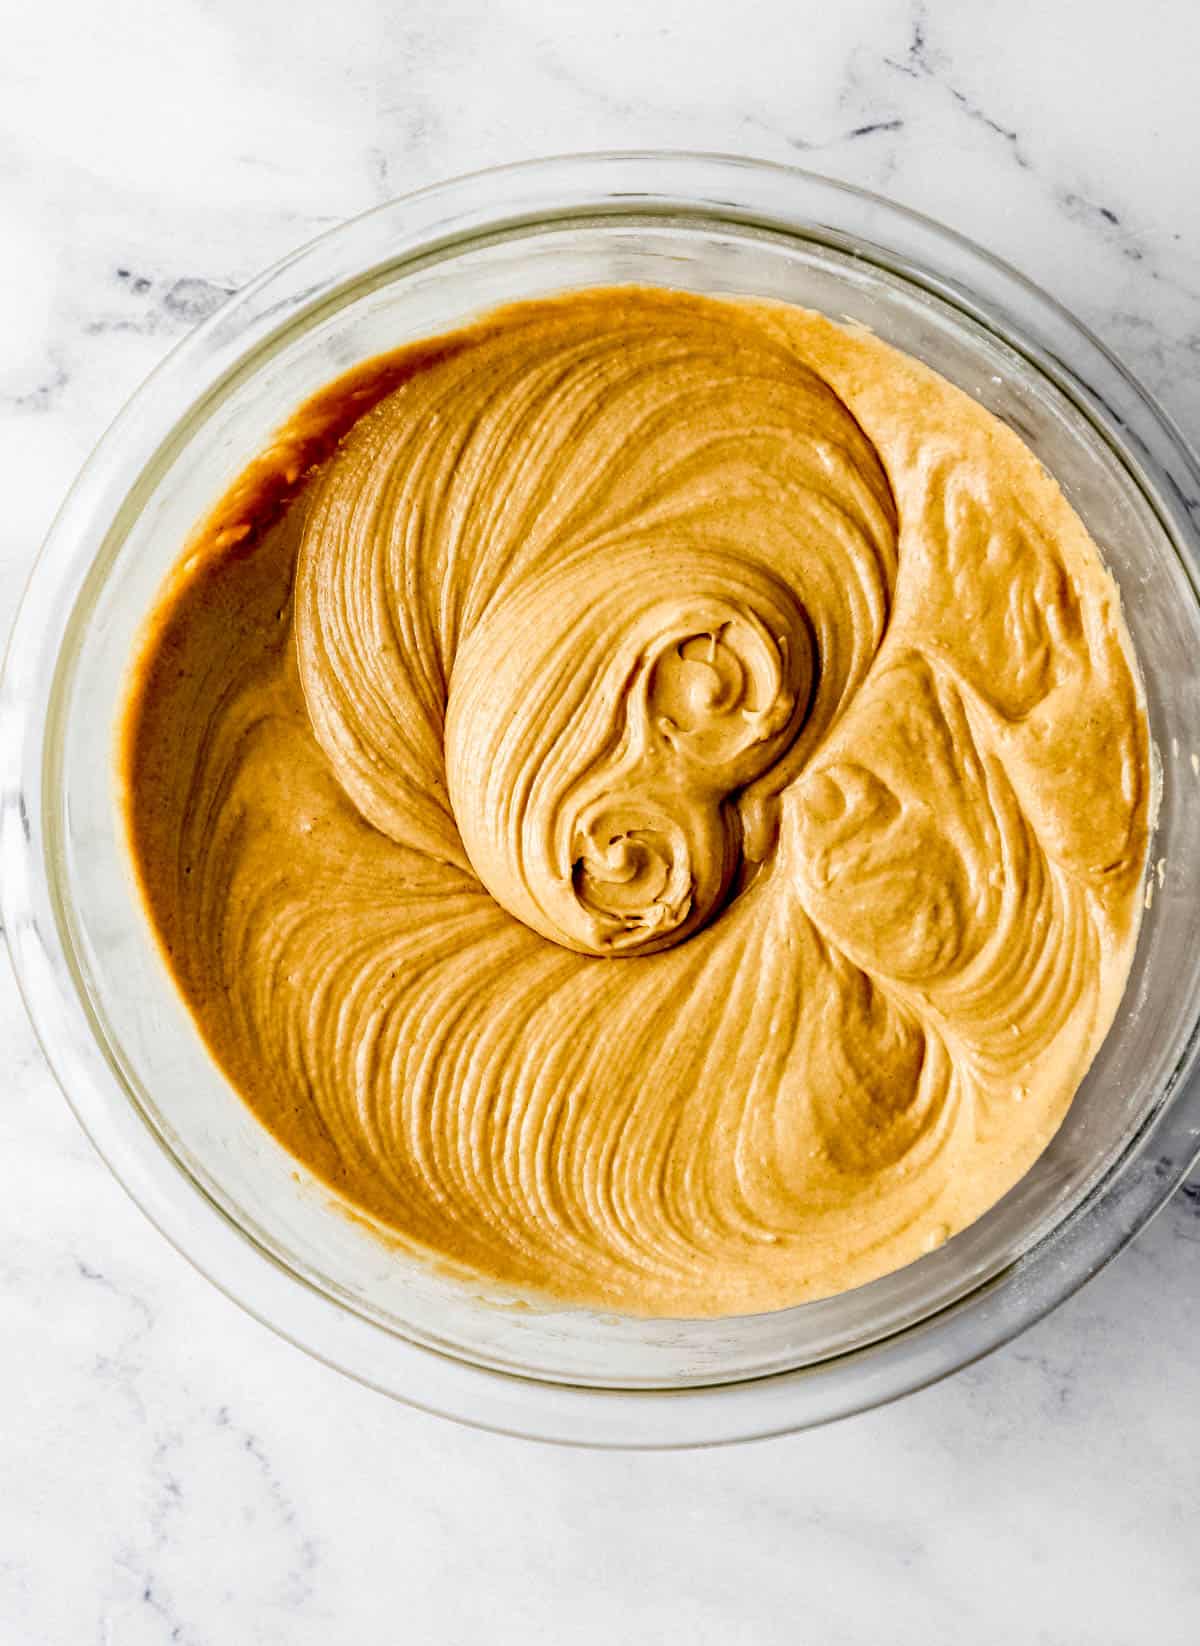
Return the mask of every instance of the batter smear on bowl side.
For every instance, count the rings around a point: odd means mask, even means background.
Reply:
[[[211,1053],[255,1113],[296,1158],[413,1250],[525,1292],[641,1315],[712,1316],[775,1309],[857,1285],[909,1262],[980,1216],[1023,1176],[1056,1131],[1118,1007],[1136,939],[1151,799],[1148,732],[1116,589],[1082,523],[1023,441],[963,392],[875,338],[789,306],[626,287],[518,304],[359,368],[304,405],[201,526],[147,623],[120,732],[121,793],[134,865],[161,948]]]

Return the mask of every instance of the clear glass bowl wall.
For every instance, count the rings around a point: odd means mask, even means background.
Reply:
[[[5,684],[5,918],[33,1017],[81,1116],[124,1181],[185,1251],[244,1303],[316,1352],[389,1390],[485,1423],[566,1439],[703,1440],[811,1421],[881,1398],[966,1360],[1035,1316],[1106,1257],[1168,1192],[1196,1138],[1196,1093],[1181,1083],[1196,1042],[1200,976],[1200,622],[1186,453],[1163,418],[1061,311],[965,244],[881,202],[795,174],[716,161],[634,158],[557,163],[558,176],[522,167],[385,208],[302,253],[235,300],[159,371],[100,449],[58,522],[18,623]],[[615,281],[777,297],[862,325],[928,363],[1014,427],[1061,483],[1116,575],[1143,672],[1163,791],[1144,924],[1126,1000],[1061,1132],[1025,1180],[984,1219],[915,1265],[851,1293],[773,1314],[716,1321],[652,1321],[525,1305],[414,1263],[345,1211],[258,1126],[207,1054],[155,951],[126,861],[112,787],[113,728],[138,625],[196,521],[299,402],[349,366],[407,340],[449,329],[497,302]],[[667,1417],[649,1391],[701,1394],[689,1417]],[[1009,284],[1003,311],[979,295],[980,272]],[[595,167],[629,167],[643,187],[618,191]],[[747,176],[776,194],[773,209],[753,199]],[[662,177],[682,163],[687,187],[663,190]],[[1038,304],[1036,331],[1012,305]],[[713,1402],[742,1389],[737,1415]]]

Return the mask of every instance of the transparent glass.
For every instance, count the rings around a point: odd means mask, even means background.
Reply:
[[[1200,1146],[1200,1087],[1188,1080],[1200,1026],[1200,609],[1197,591],[1200,473],[1175,428],[1097,342],[1043,293],[957,236],[882,200],[797,171],[719,157],[620,154],[551,160],[475,175],[393,203],[339,228],[262,276],[185,341],[133,398],[81,474],[36,565],[14,632],[1,691],[3,917],[20,982],[46,1052],[85,1127],[126,1187],[177,1246],[235,1299],[314,1354],[391,1394],[468,1421],[543,1438],[616,1446],[700,1444],[802,1427],[889,1399],[962,1365],[1029,1324],[1095,1272],[1169,1195]],[[1141,666],[1161,777],[1161,802],[1143,928],[1121,1011],[1059,1135],[1025,1180],[974,1226],[905,1270],[840,1296],[775,1313],[715,1321],[651,1321],[534,1305],[447,1278],[403,1255],[304,1171],[254,1120],[207,1054],[154,948],[125,857],[113,790],[113,728],[135,631],[194,523],[300,400],[346,368],[383,349],[452,326],[498,301],[621,281],[779,297],[861,323],[938,369],[1015,428],[1063,485],[1117,577]]]

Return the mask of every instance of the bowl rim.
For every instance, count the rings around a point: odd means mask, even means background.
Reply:
[[[585,1446],[653,1449],[714,1444],[793,1431],[885,1403],[971,1363],[1047,1314],[1108,1262],[1164,1204],[1200,1153],[1200,1081],[1190,1079],[1200,1045],[1199,1021],[1163,1097],[1119,1159],[1066,1218],[1000,1273],[933,1315],[860,1349],[770,1376],[674,1389],[610,1389],[541,1381],[467,1362],[401,1337],[318,1291],[234,1224],[143,1119],[116,1076],[79,992],[50,892],[42,823],[49,804],[47,713],[72,614],[135,487],[172,439],[180,416],[220,391],[231,372],[332,302],[347,282],[496,233],[596,212],[617,216],[682,214],[818,240],[903,274],[997,332],[1061,388],[1117,418],[1136,457],[1175,501],[1170,529],[1195,587],[1200,577],[1200,467],[1174,422],[1090,330],[1026,277],[957,232],[869,191],[792,166],[735,155],[643,150],[554,156],[470,172],[390,201],[324,232],[259,275],[171,350],[110,425],[72,486],[36,558],[14,621],[0,687],[0,912],[20,993],[50,1067],[87,1135],[133,1200],[192,1265],[255,1318],[325,1363],[409,1404],[503,1433]],[[1128,470],[1130,461],[1100,423],[1098,429]],[[886,240],[863,230],[884,223]]]

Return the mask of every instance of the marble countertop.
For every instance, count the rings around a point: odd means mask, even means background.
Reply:
[[[13,1646],[253,1646],[393,1642],[863,1643],[1188,1643],[1200,1623],[1200,1174],[1125,1255],[1053,1317],[983,1363],[901,1404],[806,1436],[719,1452],[655,1456],[570,1453],[477,1434],[394,1405],[316,1364],[237,1311],[169,1248],[125,1197],[85,1141],[41,1059],[4,962],[0,1018],[6,1076],[0,1122],[0,1640]],[[740,0],[339,0],[325,15],[279,0],[48,0],[6,8],[0,82],[0,634],[47,523],[87,451],[125,397],[175,340],[261,267],[337,220],[433,179],[500,160],[593,147],[698,146],[791,161],[886,192],[956,226],[1021,267],[1083,316],[1200,439],[1200,149],[1193,84],[1200,22],[1190,0],[956,0]]]

